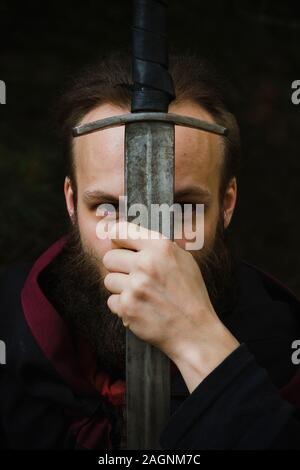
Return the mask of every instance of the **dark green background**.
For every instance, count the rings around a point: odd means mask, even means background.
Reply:
[[[300,145],[300,107],[291,104],[291,81],[300,78],[300,10],[297,1],[230,1],[169,0],[169,41],[173,48],[187,46],[212,60],[216,67],[234,84],[237,115],[241,126],[243,147],[242,171],[239,186],[239,201],[233,224],[237,244],[242,256],[278,277],[299,294],[300,290],[299,261],[300,211],[299,207]],[[96,59],[100,51],[130,43],[131,1],[106,1],[24,3],[13,1],[0,3],[0,78],[7,84],[7,104],[0,106],[0,233],[1,237],[0,254],[2,266],[33,259],[65,230],[66,221],[62,188],[64,175],[61,152],[56,134],[53,109],[56,100],[61,94],[70,75],[86,64]]]

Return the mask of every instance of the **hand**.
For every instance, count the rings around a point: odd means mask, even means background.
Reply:
[[[143,228],[139,228],[143,238],[136,239],[132,234],[134,229],[133,225],[123,221],[117,223],[115,237],[113,226],[110,233],[114,249],[107,252],[103,258],[104,265],[109,272],[104,279],[105,286],[112,294],[107,301],[111,311],[121,317],[135,335],[159,348],[177,365],[191,390],[238,346],[238,342],[220,321],[211,303],[199,268],[192,255],[161,235],[159,239],[153,239],[153,233]],[[124,240],[120,236],[120,230],[128,229],[132,231]]]

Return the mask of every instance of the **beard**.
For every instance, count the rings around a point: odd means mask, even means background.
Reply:
[[[125,378],[126,336],[122,320],[116,315],[112,314],[107,305],[107,301],[111,293],[104,287],[103,263],[92,250],[85,247],[82,242],[78,225],[76,221],[70,227],[66,243],[62,251],[54,260],[47,276],[48,284],[50,279],[51,287],[47,294],[50,300],[71,329],[85,337],[96,352],[99,369],[107,371],[112,377]]]
[[[228,230],[224,230],[224,219],[220,216],[217,224],[215,236],[212,245],[194,252],[194,258],[197,263],[202,275],[204,281],[212,304],[220,319],[225,321],[227,315],[233,308],[237,300],[237,288],[235,276],[236,274],[236,256]]]
[[[54,261],[51,267],[53,280],[50,299],[69,326],[87,339],[96,352],[99,369],[107,371],[111,376],[125,379],[126,361],[126,331],[120,318],[109,310],[107,303],[110,293],[104,286],[104,270],[102,262],[93,250],[86,248],[82,242],[78,225],[76,221],[72,224],[66,244],[63,250]],[[193,253],[195,259],[201,271],[212,305],[221,319],[231,309],[235,299],[233,276],[233,258],[223,226],[223,219],[220,218],[212,246]]]

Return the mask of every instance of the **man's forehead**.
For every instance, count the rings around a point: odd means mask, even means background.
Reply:
[[[124,176],[124,148],[125,128],[122,126],[108,129],[83,136],[74,139],[74,153],[77,182],[81,190],[92,190],[100,188],[104,191],[123,192]],[[199,185],[209,190],[209,187],[216,186],[222,162],[222,141],[220,137],[206,132],[179,126],[175,126],[175,187],[177,191],[183,191],[187,187],[195,187]],[[81,122],[82,124],[107,117],[130,112],[126,109],[109,104],[104,104],[88,113]],[[212,121],[211,115],[194,103],[183,103],[171,105],[168,111]]]
[[[125,128],[123,126],[107,129],[78,137],[73,140],[73,153],[75,161],[76,173],[78,184],[82,181],[91,183],[95,180],[104,179],[109,177],[110,180],[124,174],[124,164],[123,160],[124,156],[124,146]],[[96,108],[85,115],[81,122],[83,124],[108,117],[125,113],[128,111],[109,104],[105,104]]]

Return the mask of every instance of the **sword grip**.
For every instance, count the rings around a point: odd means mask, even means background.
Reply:
[[[131,112],[155,111],[156,112],[167,112],[169,104],[175,97],[174,87],[172,78],[168,71],[167,25],[167,2],[163,0],[134,0],[133,9],[133,25],[132,29],[133,39],[133,62],[132,66],[133,88],[131,106]]]

